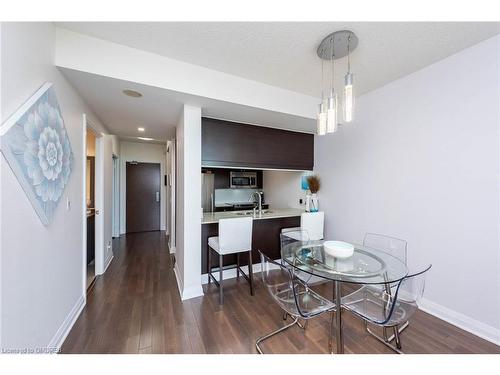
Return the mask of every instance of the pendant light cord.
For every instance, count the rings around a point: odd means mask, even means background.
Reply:
[[[348,60],[347,59],[348,63],[348,73],[350,73],[350,44],[351,34],[349,34],[348,38],[348,42],[347,46],[348,52],[347,56]]]
[[[333,36],[331,39],[331,50],[332,48],[331,57],[332,70],[331,77],[331,96],[333,96],[334,92],[334,49]]]
[[[321,99],[323,103],[324,97],[324,61],[325,60],[321,59]]]

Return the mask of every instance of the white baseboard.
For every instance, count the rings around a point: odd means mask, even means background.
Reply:
[[[110,256],[105,264],[103,272],[103,274],[106,272],[114,257],[113,253],[111,251],[111,256]]]
[[[182,301],[187,300],[192,298],[199,297],[204,295],[201,285],[202,284],[186,288],[185,288],[183,283],[180,277],[180,272],[178,268],[178,264],[176,261],[174,268],[174,273],[176,278],[178,289],[181,299]]]
[[[85,306],[85,296],[83,295],[79,297],[79,298],[55,334],[48,344],[48,348],[55,348],[59,351],[71,329]]]
[[[491,326],[476,320],[465,315],[445,307],[427,299],[423,298],[419,305],[419,309],[437,317],[449,323],[475,335],[500,346],[500,329]]]
[[[178,268],[178,262],[175,262],[174,270],[174,274],[176,278],[179,293],[181,297],[182,300],[182,298],[183,283],[180,276],[180,272]]]

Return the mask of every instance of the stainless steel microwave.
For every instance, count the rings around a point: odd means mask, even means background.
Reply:
[[[230,188],[257,188],[257,172],[240,172],[230,171]]]

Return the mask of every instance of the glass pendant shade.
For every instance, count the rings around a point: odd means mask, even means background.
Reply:
[[[328,99],[328,107],[326,117],[327,117],[326,122],[327,122],[326,129],[327,133],[332,133],[337,131],[337,123],[338,125],[337,116],[337,96],[334,92]]]
[[[354,99],[353,80],[353,74],[348,72],[345,76],[344,94],[343,101],[343,118],[344,122],[348,123],[353,121],[354,113],[354,103],[355,97]]]
[[[327,126],[327,114],[325,110],[325,105],[323,101],[319,106],[319,108],[317,120],[317,134],[320,135],[324,135],[326,134]]]

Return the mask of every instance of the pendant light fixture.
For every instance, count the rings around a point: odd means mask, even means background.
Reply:
[[[334,89],[334,61],[333,50],[332,48],[331,65],[331,72],[330,91],[330,95],[328,99],[327,120],[327,133],[332,133],[336,131],[338,127],[337,116],[337,96]],[[333,43],[333,35],[332,39],[331,43]]]
[[[317,131],[318,135],[324,135],[327,133],[332,133],[337,131],[339,122],[338,115],[338,99],[335,90],[334,71],[335,65],[335,60],[343,57],[348,56],[348,71],[345,77],[345,82],[343,94],[343,118],[345,122],[351,122],[353,118],[354,105],[353,80],[353,76],[350,70],[350,52],[356,48],[358,40],[355,34],[348,30],[341,30],[328,35],[320,44],[317,50],[317,54],[322,60],[322,73],[321,102],[319,106],[317,122]],[[325,99],[324,90],[324,60],[331,61],[331,71],[329,93],[328,99]]]
[[[317,131],[318,135],[325,135],[327,130],[327,115],[325,102],[324,95],[324,62],[322,59],[321,78],[321,102],[319,105],[317,120]]]
[[[347,47],[348,45],[347,64],[348,68],[347,73],[344,78],[344,86],[343,109],[343,118],[344,122],[348,123],[352,121],[354,116],[354,104],[353,79],[353,75],[350,71],[350,45],[351,37],[349,34],[348,40]]]

